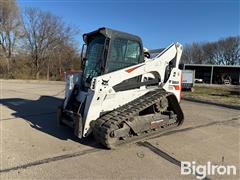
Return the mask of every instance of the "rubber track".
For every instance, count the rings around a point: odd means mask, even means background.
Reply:
[[[151,106],[160,101],[163,96],[168,96],[173,94],[167,92],[162,89],[156,89],[158,90],[151,91],[140,97],[120,107],[97,119],[93,124],[93,133],[97,141],[106,147],[111,149],[123,142],[119,141],[115,142],[111,142],[112,138],[109,136],[112,131],[119,129],[121,123],[128,120],[136,115],[138,116],[138,113]],[[174,112],[179,116],[183,118],[183,115],[181,109],[179,105],[175,108],[178,112]],[[128,141],[132,141],[132,137],[127,140],[126,139],[124,143]],[[181,123],[173,123],[169,126],[173,125],[174,126]],[[169,102],[170,106],[174,102]],[[172,101],[171,97],[169,101]],[[146,134],[142,135],[146,137]]]

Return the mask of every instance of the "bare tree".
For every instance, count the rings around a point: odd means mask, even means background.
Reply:
[[[56,48],[51,55],[51,61],[49,61],[49,63],[46,74],[47,74],[47,78],[50,79],[59,80],[63,78],[63,76],[64,72],[69,70],[70,69],[79,70],[80,68],[80,55],[77,48],[72,44],[67,43],[62,41]]]
[[[217,46],[216,44],[217,48],[217,52],[216,50],[218,64],[229,65],[240,64],[240,37],[230,37],[222,39],[216,42]]]
[[[202,44],[198,43],[194,43],[196,42],[192,43],[191,47],[192,51],[191,53],[192,59],[193,62],[197,64],[202,64],[204,61],[204,53],[202,48]]]
[[[63,23],[60,17],[55,16],[49,12],[46,12],[36,8],[26,8],[24,15],[25,22],[24,20],[24,26],[26,38],[26,47],[29,51],[31,55],[32,59],[32,66],[35,77],[37,79],[39,78],[40,72],[42,72],[44,68],[48,69],[47,73],[49,74],[51,56],[57,49],[57,48],[62,41],[69,41],[73,40],[73,37],[77,32],[71,27]],[[64,52],[64,49],[60,50]]]
[[[237,37],[231,37],[223,38],[215,42],[197,43],[193,43],[190,45],[186,45],[185,44],[182,58],[182,62],[185,63],[196,63],[203,64],[201,63],[214,64],[231,65],[240,64],[240,36],[235,36]]]
[[[185,64],[189,63],[193,63],[192,52],[192,50],[190,45],[185,45],[183,49],[182,57],[181,58],[181,62]]]
[[[202,46],[204,59],[204,63],[209,64],[216,64],[217,62],[217,56],[216,51],[217,53],[217,47],[215,42],[212,43],[208,42],[206,44],[205,42]]]
[[[22,34],[21,28],[21,20],[19,16],[19,10],[15,0],[3,0],[5,1],[0,1],[0,45],[2,53],[2,57],[5,57],[7,61],[7,73],[9,73],[10,67],[10,61],[13,53],[15,49],[14,49],[16,45],[16,42]]]
[[[193,63],[202,64],[204,61],[204,51],[202,47],[202,44],[200,43],[193,42],[195,43],[185,45],[183,49],[182,62],[187,63],[191,63],[195,64]]]

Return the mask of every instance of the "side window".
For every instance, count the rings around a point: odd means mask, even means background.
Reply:
[[[136,41],[129,40],[121,38],[117,38],[113,40],[111,47],[110,53],[110,57],[107,64],[107,72],[111,72],[124,68],[134,65],[135,65],[139,63],[140,53],[140,44]]]
[[[125,59],[129,61],[133,61],[133,63],[137,61],[138,61],[140,54],[140,48],[139,43],[132,41],[128,41],[127,49],[125,57]]]

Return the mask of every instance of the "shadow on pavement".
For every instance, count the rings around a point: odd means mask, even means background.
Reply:
[[[31,100],[19,98],[0,99],[0,104],[1,104],[5,106],[16,112],[12,113],[12,116],[16,117],[14,118],[1,119],[1,121],[8,120],[16,120],[15,118],[20,118],[21,118],[27,121],[31,127],[50,135],[62,140],[67,140],[69,139],[79,143],[93,147],[98,148],[100,147],[95,142],[92,136],[89,136],[89,137],[82,140],[79,139],[73,135],[73,131],[69,128],[64,126],[59,125],[57,119],[57,107],[62,103],[62,99],[50,96],[41,96],[39,99],[35,100]]]

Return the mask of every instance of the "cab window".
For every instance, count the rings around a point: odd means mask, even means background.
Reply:
[[[107,65],[107,72],[111,72],[128,67],[139,63],[140,55],[140,46],[139,42],[125,39],[121,38],[117,38],[113,40],[111,47],[109,59]]]

